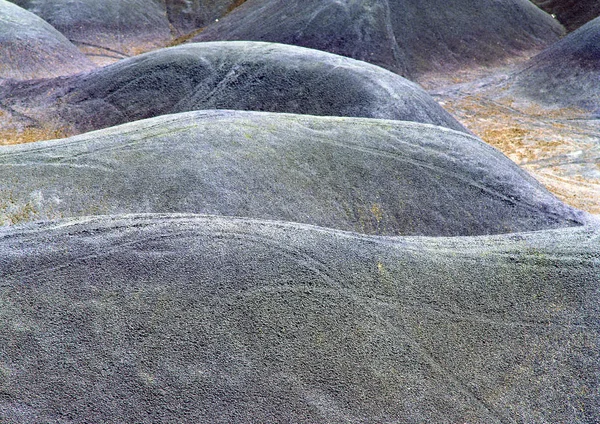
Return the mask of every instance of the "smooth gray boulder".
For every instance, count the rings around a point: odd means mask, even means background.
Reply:
[[[425,5],[418,0],[248,0],[230,14],[209,26],[192,40],[194,41],[245,40],[267,41],[298,45],[323,50],[373,63],[410,78],[416,78],[426,72],[435,71],[449,72],[460,67],[493,63],[524,51],[545,46],[557,40],[565,32],[560,24],[527,0],[428,0]]]
[[[94,66],[80,51],[52,26],[35,15],[5,0],[0,0],[0,80],[9,79],[23,80],[54,77],[62,75],[73,74],[91,70]]]
[[[134,57],[80,76],[32,83],[0,86],[0,100],[16,113],[0,117],[4,127],[14,126],[39,125],[54,127],[71,134],[98,129],[164,114],[203,109],[227,109],[298,113],[316,115],[351,116],[406,120],[436,124],[459,130],[467,131],[440,106],[419,86],[395,74],[370,64],[323,52],[294,46],[252,42],[217,42],[186,45],[161,50]]]
[[[600,17],[593,20],[567,36],[530,60],[523,69],[514,75],[508,82],[510,89],[507,94],[530,99],[545,106],[569,108],[579,108],[590,112],[600,118]]]
[[[119,59],[125,56],[133,55],[152,48],[165,46],[172,38],[166,11],[162,0],[26,0],[22,5],[52,25],[83,50],[92,58],[101,58],[105,57]]]
[[[188,212],[292,221],[372,234],[449,236],[503,233],[581,225],[592,220],[592,216],[563,204],[525,172],[498,151],[475,137],[459,132],[426,124],[385,120],[323,117],[252,112],[202,111],[159,117],[65,139],[11,146],[0,149],[0,180],[3,188],[0,220],[5,224],[58,217],[143,212]]]
[[[0,421],[13,423],[164,422],[226,423],[286,422],[371,423],[391,422],[474,423],[592,423],[600,421],[600,385],[597,372],[600,361],[600,232],[596,226],[477,238],[378,238],[295,224],[214,217],[165,215],[91,218],[0,228]]]
[[[547,12],[553,14],[565,27],[568,31],[572,31],[576,29],[600,15],[600,3],[596,0],[532,0],[534,3]]]

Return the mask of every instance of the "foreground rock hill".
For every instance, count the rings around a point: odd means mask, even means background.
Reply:
[[[1,378],[0,421],[14,423],[83,422],[385,422],[488,423],[543,422],[591,423],[600,421],[597,370],[599,347],[600,233],[597,228],[566,229],[480,238],[376,238],[303,225],[215,217],[131,216],[90,218],[0,229],[0,312]]]
[[[429,123],[465,131],[464,127],[453,118],[421,88],[399,76],[376,66],[344,57],[305,48],[268,43],[244,42],[217,42],[186,45],[157,51],[134,57],[83,75],[31,83],[0,86],[0,99],[16,113],[4,116],[4,126],[31,125],[32,119],[39,124],[62,129],[71,134],[103,128],[158,115],[201,109],[257,110],[333,116],[351,116],[405,120]]]
[[[153,47],[161,47],[167,44],[172,38],[165,8],[163,2],[156,0],[17,0],[15,2],[44,19],[92,57],[98,56],[119,59],[125,56],[139,53]]]
[[[530,60],[525,69],[516,74],[509,82],[511,89],[509,93],[525,97],[546,106],[580,108],[591,112],[596,116],[600,117],[600,49],[600,16],[578,29]]]
[[[67,139],[4,147],[0,151],[0,178],[2,182],[4,203],[0,208],[0,221],[7,223],[56,217],[139,212],[193,212],[301,222],[372,234],[453,235],[493,234],[580,225],[589,221],[591,216],[564,205],[501,153],[478,139],[464,133],[425,124],[370,119],[321,117],[250,112],[204,111],[159,117]]]
[[[298,45],[327,51],[373,63],[410,78],[415,78],[428,71],[449,71],[460,67],[493,63],[531,49],[545,46],[557,40],[564,31],[560,24],[528,0],[450,0],[428,0],[426,7],[420,0],[388,0],[375,2],[370,0],[343,1],[329,0],[248,0],[225,17],[211,25],[193,39],[194,41],[245,40],[267,41]]]
[[[0,80],[8,78],[22,80],[48,77],[78,73],[92,69],[94,65],[72,44],[66,38],[50,25],[35,15],[5,0],[0,0]]]

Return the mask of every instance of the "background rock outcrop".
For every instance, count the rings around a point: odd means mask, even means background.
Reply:
[[[483,1],[459,0],[429,0],[426,5],[417,0],[388,0],[384,1],[364,0],[343,1],[325,0],[248,0],[226,16],[206,28],[193,41],[244,40],[267,41],[298,45],[327,51],[376,64],[412,79],[431,71],[449,71],[467,66],[490,64],[528,50],[545,46],[557,40],[565,30],[550,16],[539,9],[528,0]]]
[[[20,80],[24,80],[72,74],[91,70],[94,66],[81,52],[53,27],[35,15],[5,0],[0,0],[0,80],[8,78]]]
[[[600,53],[600,16],[567,36],[530,60],[521,71],[517,73],[509,80],[508,85],[511,89],[509,93],[519,97],[523,96],[545,106],[575,108],[586,110],[600,118]]]
[[[102,64],[158,47],[162,47],[169,43],[172,37],[164,4],[159,0],[27,0],[21,1],[22,5],[52,25],[92,58]]]
[[[165,6],[169,20],[177,35],[183,35],[200,29],[214,22],[232,10],[245,0],[162,0]]]
[[[555,15],[558,20],[571,32],[600,15],[600,3],[596,0],[533,0],[534,3],[547,12]]]

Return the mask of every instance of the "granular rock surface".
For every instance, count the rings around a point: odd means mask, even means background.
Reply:
[[[451,238],[390,238],[370,237],[303,225],[227,218],[173,215],[135,216],[130,215],[51,222],[0,229],[0,347],[0,420],[11,423],[86,422],[389,422],[484,423],[545,422],[592,423],[600,420],[597,370],[599,347],[600,234],[596,226],[487,237]]]

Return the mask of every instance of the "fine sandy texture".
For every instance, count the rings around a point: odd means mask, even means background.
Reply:
[[[168,422],[317,422],[340,423],[388,422],[483,423],[591,423],[600,421],[598,382],[599,342],[600,232],[592,227],[475,238],[376,238],[303,225],[213,217],[185,216],[127,216],[90,218],[0,229],[0,346],[0,419],[9,423]]]

